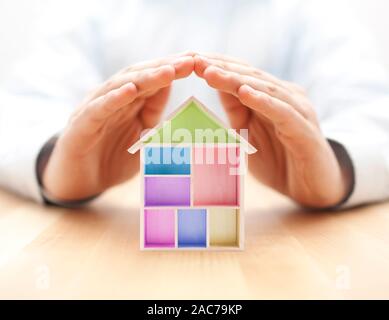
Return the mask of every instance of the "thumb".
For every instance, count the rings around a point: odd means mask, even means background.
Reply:
[[[152,96],[146,99],[145,103],[140,113],[140,119],[142,124],[145,129],[149,129],[153,127],[158,123],[165,108],[170,95],[171,87],[170,85],[169,87],[163,88],[158,91]]]
[[[229,120],[230,124],[233,129],[239,129],[246,128],[247,126],[251,110],[245,106],[241,103],[239,99],[232,95],[224,92],[219,91],[219,95],[221,102]]]

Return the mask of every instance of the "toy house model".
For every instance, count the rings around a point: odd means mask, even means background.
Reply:
[[[246,139],[226,126],[195,98],[191,98],[164,122],[147,133],[127,151],[134,154],[140,149],[141,155],[141,195],[140,240],[142,250],[224,250],[243,249],[244,230],[243,217],[243,201],[244,197],[243,186],[244,170],[247,166],[247,154],[255,153],[256,149],[248,143]]]

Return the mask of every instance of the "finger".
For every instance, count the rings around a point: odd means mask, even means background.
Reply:
[[[265,93],[256,90],[247,85],[243,85],[238,92],[238,96],[241,102],[248,107],[269,119],[273,124],[278,132],[282,134],[285,137],[302,139],[303,137],[305,141],[307,134],[307,121],[292,107],[286,103],[270,96]]]
[[[107,119],[106,123],[104,125],[106,128],[108,133],[116,129],[121,127],[126,126],[131,123],[133,123],[133,121],[139,112],[143,107],[146,99],[140,98],[134,101],[130,104],[120,109]]]
[[[280,86],[287,90],[289,90],[287,83],[270,74],[252,67],[248,65],[243,65],[235,62],[222,60],[214,59],[208,57],[200,56],[195,56],[194,60],[195,62],[195,72],[199,77],[203,77],[204,72],[207,68],[211,66],[215,66],[225,70],[235,72],[242,75],[245,75],[254,77]]]
[[[138,94],[136,86],[132,83],[130,83],[111,91],[105,95],[94,100],[85,108],[80,112],[77,115],[72,121],[73,125],[79,126],[89,132],[94,132],[104,125],[105,121],[113,114],[125,106],[128,105],[136,99]]]
[[[237,77],[233,76],[233,73],[227,72],[222,69],[212,66],[206,69],[203,76],[204,80],[208,83],[208,85],[215,89],[219,90],[223,92],[231,94],[236,97],[238,96],[238,90],[242,85],[241,81],[239,81]]]
[[[146,100],[144,105],[139,115],[141,121],[143,125],[143,128],[148,129],[152,128],[158,123],[168,100],[169,95],[171,87],[166,87],[157,92],[156,94]]]
[[[239,64],[241,65],[250,66],[246,61],[233,57],[217,53],[210,53],[200,52],[194,57],[205,57],[211,59],[222,61],[226,62]]]
[[[250,116],[251,110],[243,105],[237,98],[229,94],[223,92],[219,92],[219,94],[221,101],[230,123],[231,127],[238,130],[243,128],[247,128],[247,124]]]
[[[193,57],[194,53],[190,52],[186,52],[166,57],[159,59],[153,60],[137,63],[126,68],[122,70],[117,74],[127,73],[146,69],[155,68],[165,65],[170,65],[176,68],[176,72],[177,76],[182,76],[189,75],[193,70],[194,65],[194,61]]]
[[[124,85],[131,82],[137,87],[139,95],[143,95],[149,91],[156,90],[160,89],[163,86],[168,86],[174,80],[176,76],[175,72],[175,68],[169,65],[166,65],[155,68],[151,68],[119,75],[110,79],[101,87],[100,91],[95,94],[98,96],[103,95]]]
[[[243,75],[213,66],[207,68],[204,74],[204,78],[211,87],[231,94],[237,97],[239,88],[243,85],[246,84],[254,89],[262,92],[287,103],[294,107],[295,109],[305,117],[307,116],[307,112],[302,106],[296,96],[291,92],[280,86],[251,76]]]

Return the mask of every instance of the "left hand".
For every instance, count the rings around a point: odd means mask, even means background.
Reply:
[[[346,196],[351,188],[349,179],[342,168],[326,138],[322,134],[313,106],[303,89],[298,85],[284,81],[240,61],[226,56],[211,54],[195,55],[195,71],[198,76],[206,80],[209,85],[219,91],[221,100],[228,116],[232,127],[237,130],[245,128],[249,130],[250,141],[260,151],[249,157],[249,167],[251,172],[265,184],[295,200],[302,205],[317,208],[331,207],[340,203]]]
[[[41,174],[44,189],[49,196],[57,201],[77,201],[95,196],[114,186],[126,181],[139,170],[139,155],[131,156],[125,151],[140,137],[142,130],[151,128],[158,123],[168,99],[171,85],[176,80],[187,77],[193,72],[194,66],[193,57],[185,53],[178,55],[140,63],[126,67],[95,88],[80,104],[72,116],[68,124],[59,137],[54,149],[46,165]]]

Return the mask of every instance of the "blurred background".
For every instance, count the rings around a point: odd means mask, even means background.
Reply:
[[[44,32],[41,22],[42,16],[48,16],[51,12],[59,14],[63,13],[64,6],[71,1],[35,0],[0,0],[0,81],[12,65],[12,63],[31,47],[34,42],[41,37]],[[380,50],[380,58],[389,71],[389,39],[387,33],[389,26],[388,12],[389,12],[389,0],[342,0],[347,3],[351,11],[357,16],[361,23],[367,27],[373,35],[377,43]],[[79,3],[84,1],[78,1]]]
[[[58,14],[63,17],[63,11],[67,4],[73,0],[64,1],[42,0],[0,0],[0,81],[4,78],[12,63],[31,48],[32,44],[40,38],[44,32],[41,21],[42,16],[50,16],[50,13]],[[389,7],[389,0],[341,0],[346,2],[351,10],[357,16],[361,23],[369,29],[375,38],[380,50],[380,58],[389,71],[389,38],[386,31],[389,30],[389,21],[388,17]],[[82,5],[85,1],[77,1],[78,5]],[[73,15],[77,15],[77,12],[72,12]]]

